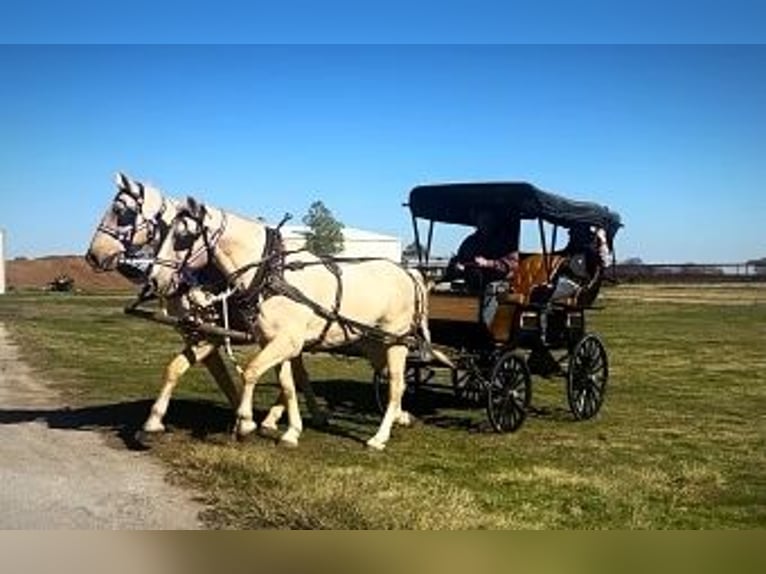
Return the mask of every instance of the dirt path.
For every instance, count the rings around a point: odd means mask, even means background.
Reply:
[[[0,322],[0,529],[192,529],[202,527],[197,517],[203,507],[192,500],[193,494],[165,483],[163,467],[144,453],[112,448],[106,445],[103,437],[94,431],[53,428],[35,414],[51,409],[61,409],[62,405],[55,392],[32,376],[29,368],[21,361],[17,350],[4,326]]]

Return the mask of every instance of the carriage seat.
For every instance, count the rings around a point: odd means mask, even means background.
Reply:
[[[520,259],[518,267],[513,277],[511,291],[505,296],[505,302],[527,305],[530,301],[530,296],[535,287],[544,285],[554,278],[559,268],[565,259],[562,255],[550,254],[544,257],[543,254],[536,253],[524,256]]]
[[[520,291],[526,295],[517,301],[524,304],[535,303],[542,304],[551,302],[559,281],[568,281],[573,290],[568,296],[555,299],[555,304],[572,307],[581,307],[590,306],[599,293],[602,279],[602,273],[600,267],[594,274],[587,276],[572,275],[570,266],[574,260],[585,272],[585,265],[580,254],[555,253],[550,255],[551,263],[549,281],[541,254],[530,264],[538,274],[535,281],[528,285],[527,291]],[[526,276],[520,276],[520,281],[524,281]],[[527,287],[523,284],[520,288]],[[527,278],[531,275],[527,273]]]
[[[499,304],[528,305],[535,288],[544,286],[554,279],[558,270],[566,259],[563,255],[551,254],[546,255],[550,269],[550,277],[542,254],[532,253],[521,257],[516,271],[513,276],[511,290],[484,294],[484,303],[487,296],[496,297]],[[458,292],[451,290],[432,289],[429,294],[429,317],[433,319],[474,323],[479,320],[484,306],[483,297],[470,292]]]

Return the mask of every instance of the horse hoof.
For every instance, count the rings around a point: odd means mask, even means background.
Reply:
[[[374,438],[370,438],[366,443],[366,446],[371,450],[378,452],[382,452],[385,448],[386,444]]]
[[[403,411],[396,417],[396,422],[398,425],[407,427],[413,425],[413,418],[409,412]]]
[[[278,442],[279,447],[283,448],[292,449],[296,449],[298,446],[298,442],[294,440],[283,437]]]
[[[152,434],[157,435],[162,433],[166,430],[164,425],[160,422],[154,421],[148,421],[143,425],[142,431],[148,434]]]
[[[257,428],[257,426],[255,422],[251,420],[240,419],[237,425],[236,433],[239,438],[244,438],[253,433]]]

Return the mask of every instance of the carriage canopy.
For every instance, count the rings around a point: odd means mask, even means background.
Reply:
[[[525,182],[481,182],[477,183],[454,183],[417,186],[411,190],[408,204],[413,216],[439,222],[467,225],[473,225],[473,212],[477,209],[485,209],[500,213],[504,212],[522,219],[535,219],[540,218],[553,224],[568,228],[580,224],[597,226],[606,230],[610,242],[622,224],[619,214],[595,203],[571,200],[539,189],[533,185]]]

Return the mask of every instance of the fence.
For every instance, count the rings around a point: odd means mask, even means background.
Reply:
[[[617,264],[614,270],[619,281],[624,282],[725,282],[766,281],[766,264],[760,263],[742,262],[744,263],[684,264]]]
[[[679,264],[660,263],[650,264],[619,264],[607,271],[607,276],[616,278],[618,282],[655,282],[659,283],[682,282],[694,283],[699,282],[713,283],[720,282],[736,282],[757,281],[766,282],[766,262],[742,262],[740,263],[724,263],[702,264],[691,263]],[[444,272],[448,262],[447,258],[435,258],[425,267],[430,275],[438,277]],[[418,267],[417,261],[409,260],[404,263],[411,267]]]

